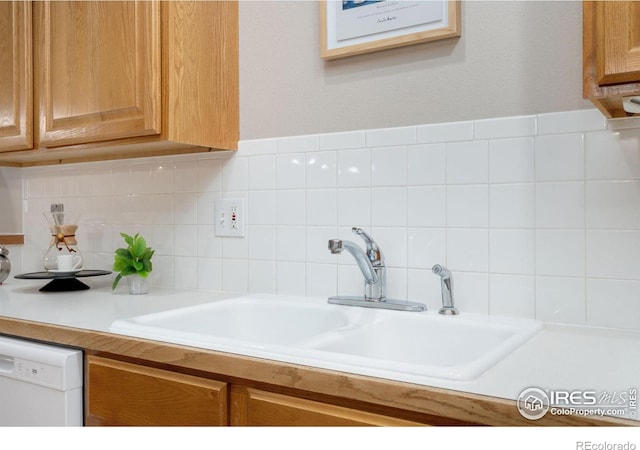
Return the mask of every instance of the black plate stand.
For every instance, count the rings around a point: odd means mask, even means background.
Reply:
[[[101,276],[112,274],[110,271],[98,270],[83,270],[74,274],[64,273],[64,274],[48,272],[39,272],[16,275],[15,278],[20,279],[28,279],[32,280],[41,279],[50,279],[53,280],[38,290],[41,292],[65,292],[85,290],[91,289],[90,287],[84,283],[78,280],[78,278]]]
[[[90,289],[90,287],[76,278],[56,278],[51,281],[43,287],[38,290],[41,292],[64,292],[73,291],[86,290]]]

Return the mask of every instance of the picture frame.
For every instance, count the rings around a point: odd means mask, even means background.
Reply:
[[[320,4],[321,30],[321,58],[330,60],[382,50],[460,36],[461,32],[461,2],[457,0],[420,0],[416,1],[400,0],[322,0]]]

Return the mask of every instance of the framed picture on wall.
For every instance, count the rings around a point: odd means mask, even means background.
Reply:
[[[450,0],[420,0],[416,1],[400,0],[325,0],[321,2],[321,57],[329,60],[386,49],[460,36],[460,1]]]

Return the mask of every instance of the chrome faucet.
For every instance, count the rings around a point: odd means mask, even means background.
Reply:
[[[366,247],[365,252],[354,242],[346,240],[329,240],[329,249],[332,254],[339,254],[345,249],[353,256],[365,279],[365,299],[369,301],[384,301],[386,294],[386,267],[384,261],[384,255],[375,241],[362,228],[353,227],[352,232],[360,236],[365,241]]]
[[[365,280],[363,297],[329,297],[329,303],[355,306],[359,306],[412,311],[422,311],[426,309],[425,305],[418,303],[386,299],[386,268],[383,254],[380,248],[370,235],[360,228],[354,226],[351,231],[363,239],[366,246],[365,250],[352,241],[335,239],[329,240],[328,247],[332,254],[340,254],[344,250],[348,251],[354,258],[363,275]]]
[[[458,309],[454,307],[453,294],[453,281],[451,272],[444,266],[437,264],[432,267],[432,272],[441,277],[441,283],[442,307],[439,311],[439,314],[448,315],[458,315],[459,313]]]

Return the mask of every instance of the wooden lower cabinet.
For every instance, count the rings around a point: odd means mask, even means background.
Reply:
[[[240,384],[231,384],[200,377],[89,354],[86,361],[86,405],[85,423],[89,426],[314,426],[424,426],[424,424],[368,411],[360,410],[358,405],[339,406],[334,404],[244,386]]]
[[[145,366],[89,355],[86,364],[86,425],[143,426],[203,426],[228,425],[227,405],[227,384],[222,382]]]
[[[231,407],[230,424],[238,426],[424,426],[419,423],[382,415],[334,405],[240,386],[231,386]]]

